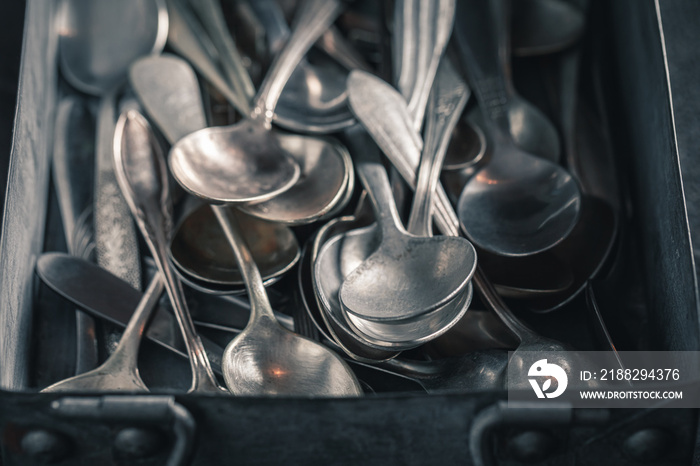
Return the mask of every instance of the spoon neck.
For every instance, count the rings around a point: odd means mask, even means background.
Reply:
[[[342,10],[342,3],[338,0],[308,0],[301,5],[287,44],[275,58],[258,92],[251,118],[260,119],[268,123],[272,121],[277,103],[286,84],[300,61],[309,49],[316,41],[330,26]]]
[[[127,325],[117,347],[110,357],[110,359],[120,357],[135,368],[137,364],[138,354],[141,338],[145,331],[146,326],[163,292],[164,287],[162,277],[157,273],[151,281]]]
[[[456,41],[465,63],[465,71],[479,103],[493,130],[510,133],[510,126],[508,118],[508,105],[514,93],[510,60],[510,40],[509,31],[510,19],[509,2],[505,0],[494,0],[486,2],[457,2],[457,12],[459,27],[456,32]]]
[[[374,209],[376,220],[381,230],[383,239],[389,242],[388,238],[403,234],[404,230],[397,209],[387,174],[384,168],[379,162],[367,161],[360,161],[357,168],[359,176],[368,193],[369,197]]]
[[[244,237],[234,213],[232,209],[224,206],[212,205],[213,211],[230,245],[235,257],[246,286],[251,306],[251,311],[250,322],[263,318],[275,319],[262,278],[251,253],[245,241]]]

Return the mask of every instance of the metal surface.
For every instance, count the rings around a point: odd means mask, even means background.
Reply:
[[[177,279],[168,260],[168,248],[172,235],[172,207],[169,192],[169,184],[167,167],[158,143],[147,122],[136,110],[129,109],[119,118],[114,145],[114,163],[117,179],[138,226],[153,256],[171,302],[186,345],[192,371],[192,380],[190,391],[213,393],[221,393],[225,390],[218,385],[201,342],[194,328],[185,300],[181,284]]]
[[[412,118],[408,112],[404,98],[392,87],[380,79],[367,73],[355,70],[350,73],[347,84],[350,105],[357,118],[411,188],[415,188],[416,174],[420,159],[420,150],[422,142],[412,123]],[[434,216],[458,228],[459,221],[443,188],[437,186]]]
[[[187,274],[208,283],[227,286],[245,284],[239,270],[227,239],[208,205],[202,205],[191,213],[178,225],[170,246],[170,256],[177,267]],[[280,276],[289,270],[297,263],[300,254],[298,242],[293,232],[285,226],[257,219],[249,216],[231,207],[227,207],[235,217],[241,226],[247,244],[255,261],[259,268],[264,281]]]
[[[359,383],[350,369],[339,356],[314,341],[293,333],[280,326],[274,316],[261,277],[234,217],[224,208],[213,206],[214,210],[229,240],[244,278],[251,305],[251,316],[246,328],[227,345],[222,360],[222,369],[227,386],[232,393],[239,395],[356,396],[362,393]]]
[[[163,285],[161,280],[157,275],[148,287],[142,299],[136,308],[120,340],[119,344],[106,361],[95,369],[56,383],[42,390],[42,392],[117,391],[149,391],[140,376],[137,365],[140,342],[147,323],[158,301],[163,290]]]
[[[89,0],[61,0],[60,5],[59,50],[60,64],[62,73],[71,84],[82,92],[94,95],[102,95],[112,90],[124,81],[129,65],[139,57],[162,50],[166,40],[168,27],[168,18],[163,0],[136,1],[115,3],[108,0],[95,1]]]
[[[480,170],[467,184],[460,198],[458,207],[461,225],[466,234],[477,246],[497,254],[516,256],[534,254],[550,248],[565,238],[572,230],[577,220],[580,208],[580,192],[575,180],[561,167],[519,149],[510,138],[511,123],[507,106],[508,85],[504,79],[503,63],[499,59],[507,50],[503,34],[503,1],[469,5],[459,3],[456,10],[461,26],[455,29],[457,42],[470,80],[478,100],[487,117],[494,154],[488,165]]]
[[[258,123],[247,120],[235,126],[204,129],[206,124],[199,87],[193,71],[186,62],[172,55],[140,59],[130,69],[130,81],[147,112],[156,122],[173,146],[170,153],[170,167],[174,177],[180,182],[186,181],[183,186],[190,192],[208,200],[243,202],[268,199],[290,188],[299,177],[299,167],[288,153],[282,150],[274,138],[263,139],[270,132]],[[257,144],[258,153],[244,150],[248,144]]]

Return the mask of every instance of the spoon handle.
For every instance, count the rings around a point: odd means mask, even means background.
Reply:
[[[158,126],[171,145],[188,134],[206,127],[206,118],[198,82],[193,70],[185,61],[172,55],[164,55],[141,58],[131,67],[129,75],[130,82],[140,101],[151,118]]]
[[[350,73],[347,83],[349,104],[353,112],[410,187],[416,189],[416,173],[419,164],[422,140],[414,128],[404,99],[395,89],[377,77],[365,72],[355,70]],[[451,225],[451,231],[459,232],[459,220],[441,184],[437,185],[436,192],[435,212],[436,222],[439,217],[443,225]]]
[[[192,383],[190,391],[207,392],[221,392],[212,370],[201,341],[196,332],[189,312],[187,308],[182,287],[167,259],[167,250],[172,234],[172,206],[170,202],[168,172],[163,156],[147,121],[135,110],[131,109],[124,112],[117,123],[117,133],[115,139],[114,162],[118,181],[133,215],[153,256],[164,283],[185,341],[192,370]]]
[[[459,120],[470,94],[469,89],[447,58],[443,58],[437,73],[437,77],[430,96],[426,118],[426,133],[413,204],[407,227],[408,232],[420,236],[432,236],[432,220],[433,194],[438,184],[442,165],[444,160],[452,133]]]
[[[237,221],[230,209],[224,206],[212,205],[211,207],[225,234],[232,249],[243,278],[250,301],[251,312],[249,322],[253,322],[262,318],[266,318],[276,322],[274,314],[258,268],[246,243]]]
[[[138,355],[140,344],[142,337],[145,333],[146,326],[152,315],[163,292],[164,287],[163,282],[158,273],[152,279],[128,322],[117,347],[102,367],[109,366],[119,371],[130,373],[138,372]]]
[[[333,22],[343,9],[343,4],[338,0],[307,0],[300,7],[289,40],[279,55],[274,60],[258,92],[253,112],[252,118],[263,118],[263,122],[267,125],[271,123],[275,107],[288,80],[299,62],[313,44]]]
[[[408,108],[413,118],[414,127],[419,130],[422,125],[426,105],[441,58],[451,34],[454,21],[455,0],[439,0],[427,2],[416,0],[399,0],[395,7],[395,22],[397,30],[394,38],[399,74],[397,86],[408,102]]]
[[[508,118],[507,106],[512,92],[509,52],[508,20],[509,10],[507,0],[490,0],[473,2],[457,2],[456,13],[458,26],[455,30],[456,43],[464,61],[464,68],[481,108],[487,116],[486,120],[492,122],[491,126],[504,135],[510,135],[510,124]]]
[[[252,81],[244,65],[243,60],[232,38],[224,19],[224,15],[219,0],[190,0],[190,5],[195,8],[204,25],[208,30],[211,38],[218,52],[221,63],[236,94],[245,98],[246,105],[255,96],[255,90]]]
[[[346,131],[346,134],[352,142],[351,146],[361,150],[355,150],[355,161],[357,173],[367,192],[374,209],[376,220],[380,227],[384,240],[391,242],[390,238],[398,233],[405,231],[400,219],[391,187],[386,171],[381,164],[378,147],[364,129],[360,126],[356,126]]]
[[[220,71],[202,41],[208,38],[201,28],[193,19],[180,0],[167,0],[170,19],[168,34],[168,44],[178,53],[187,58],[198,71],[240,112],[245,115],[249,114],[250,106],[248,99],[229,84]]]

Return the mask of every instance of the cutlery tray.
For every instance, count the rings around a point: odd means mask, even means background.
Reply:
[[[38,393],[45,379],[67,370],[65,352],[52,346],[71,338],[72,327],[51,315],[68,316],[73,309],[42,285],[33,270],[40,253],[65,248],[50,176],[53,125],[56,103],[62,87],[57,69],[57,32],[54,19],[58,2],[27,0],[24,46],[0,250],[0,428],[0,465],[187,464],[203,465],[226,464],[286,465],[335,464],[486,464],[483,449],[494,449],[498,464],[572,464],[581,465],[690,464],[696,442],[697,410],[621,409],[606,410],[505,408],[506,391],[428,395],[416,391],[380,392],[357,399],[261,398],[190,395],[183,391],[133,395]],[[691,240],[700,235],[699,177],[692,178],[700,163],[687,155],[700,140],[694,121],[700,118],[700,96],[689,76],[700,67],[690,54],[700,35],[688,22],[700,15],[700,7],[686,0],[593,0],[588,34],[582,39],[585,51],[580,93],[601,103],[593,113],[603,125],[603,139],[613,154],[624,201],[621,231],[629,274],[601,305],[613,337],[619,338],[620,349],[699,350],[697,274]],[[585,314],[585,300],[579,299],[557,312],[545,315],[520,314],[531,326],[550,337],[575,341]],[[152,346],[144,346],[152,354],[149,369],[177,374]],[[549,321],[570,329],[566,335],[550,334]],[[671,99],[671,93],[684,96],[679,103]]]

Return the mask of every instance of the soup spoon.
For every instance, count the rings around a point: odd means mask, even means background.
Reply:
[[[364,186],[368,190],[377,218],[381,240],[376,250],[357,268],[346,277],[339,291],[339,298],[346,316],[354,316],[361,320],[380,322],[411,320],[431,313],[454,299],[467,287],[475,266],[476,256],[472,244],[460,238],[446,237],[427,238],[411,235],[404,230],[399,219],[386,172],[377,160],[361,160],[358,156],[357,168]]]
[[[276,58],[258,92],[253,110],[247,118],[230,127],[200,129],[178,140],[171,149],[169,158],[172,175],[187,191],[212,203],[249,203],[267,200],[291,188],[299,178],[300,170],[292,155],[283,148],[276,134],[270,131],[275,107],[286,82],[301,58],[316,40],[331,25],[343,6],[338,0],[309,0],[301,6],[296,19],[296,26],[285,48]]]
[[[461,225],[466,235],[476,245],[492,253],[507,256],[527,256],[549,249],[566,238],[575,225],[580,211],[581,194],[575,179],[561,167],[523,151],[516,146],[510,136],[510,123],[506,104],[508,92],[499,58],[507,49],[501,31],[504,27],[504,6],[501,0],[489,2],[458,3],[457,10],[459,20],[455,29],[456,41],[464,61],[464,65],[483,111],[493,145],[493,156],[488,165],[480,170],[467,183],[460,197],[458,208]]]
[[[338,355],[316,342],[284,329],[276,320],[258,270],[247,247],[235,219],[228,210],[216,206],[214,210],[230,242],[246,284],[251,304],[250,319],[245,329],[227,345],[222,360],[222,370],[227,386],[232,393],[242,395],[353,396],[358,396],[362,393],[359,383],[347,365]]]

